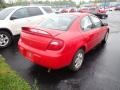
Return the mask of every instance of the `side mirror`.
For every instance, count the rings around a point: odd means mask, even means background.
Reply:
[[[9,19],[12,20],[14,20],[18,18],[13,16]]]
[[[108,23],[103,23],[102,26],[108,26]]]

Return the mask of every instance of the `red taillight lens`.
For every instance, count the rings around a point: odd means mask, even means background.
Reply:
[[[30,31],[30,28],[28,27],[22,27],[22,31],[26,32],[24,31]]]
[[[64,42],[61,40],[59,40],[55,39],[51,41],[48,47],[48,50],[59,50],[64,46]]]

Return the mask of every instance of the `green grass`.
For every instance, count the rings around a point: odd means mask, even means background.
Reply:
[[[16,72],[11,69],[8,64],[5,63],[5,59],[0,56],[0,90],[31,90],[31,88],[29,84],[18,75],[17,76]]]

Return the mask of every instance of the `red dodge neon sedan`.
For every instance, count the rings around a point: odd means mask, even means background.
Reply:
[[[20,39],[18,43],[19,49],[22,55],[32,62],[49,69],[58,69],[63,68],[67,66],[72,70],[74,71],[78,71],[81,66],[84,59],[84,54],[91,50],[93,48],[98,44],[102,43],[106,43],[107,37],[108,39],[109,30],[108,25],[104,23],[98,18],[95,16],[91,14],[85,13],[68,13],[70,14],[65,13],[67,14],[50,15],[50,16],[45,18],[37,27],[35,26],[27,27],[23,27],[22,30]]]

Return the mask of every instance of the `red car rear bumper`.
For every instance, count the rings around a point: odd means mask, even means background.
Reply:
[[[71,53],[68,51],[68,53],[62,54],[58,54],[54,52],[56,51],[49,51],[51,50],[47,51],[44,51],[38,50],[27,45],[22,42],[20,41],[22,40],[19,40],[18,45],[19,50],[22,55],[26,57],[26,58],[32,62],[44,67],[52,69],[59,69],[67,66],[71,63],[72,57]]]

